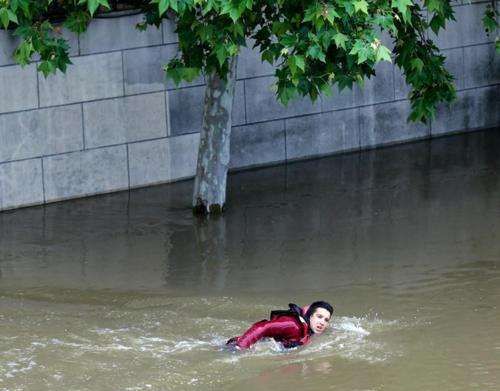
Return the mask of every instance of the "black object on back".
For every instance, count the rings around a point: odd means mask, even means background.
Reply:
[[[289,309],[287,310],[275,310],[271,311],[270,316],[270,320],[271,320],[279,316],[290,316],[303,317],[304,315],[302,309],[297,305],[293,303],[289,303]]]

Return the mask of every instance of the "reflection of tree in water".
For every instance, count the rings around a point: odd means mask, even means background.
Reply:
[[[166,286],[192,289],[196,290],[207,289],[223,290],[226,286],[226,278],[229,271],[229,258],[226,251],[226,221],[224,217],[213,217],[207,219],[192,217],[192,225],[175,228],[170,239],[170,266],[169,273],[164,275]]]
[[[194,225],[196,240],[201,262],[201,281],[218,290],[225,288],[229,261],[226,251],[226,221],[224,217],[218,217],[209,219],[200,219]]]

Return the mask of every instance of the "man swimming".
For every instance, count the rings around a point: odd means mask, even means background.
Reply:
[[[324,301],[317,301],[308,306],[301,308],[295,304],[289,303],[289,310],[279,311],[272,311],[269,320],[264,320],[254,323],[245,333],[240,336],[232,338],[225,344],[240,349],[247,349],[260,340],[266,338],[272,338],[283,345],[286,349],[304,345],[310,342],[312,336],[321,334],[328,328],[333,312],[333,307],[328,303]]]

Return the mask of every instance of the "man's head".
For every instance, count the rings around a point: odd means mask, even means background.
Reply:
[[[304,317],[308,324],[312,332],[316,334],[320,334],[324,332],[328,326],[330,322],[333,311],[333,307],[328,303],[324,301],[316,301],[311,304],[308,308],[306,312]]]

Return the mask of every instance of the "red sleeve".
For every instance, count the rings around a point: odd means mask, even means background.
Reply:
[[[238,337],[236,344],[239,347],[243,349],[247,349],[262,338],[267,338],[276,337],[284,339],[296,337],[298,332],[300,332],[298,325],[294,320],[288,319],[279,319],[260,321],[252,325],[242,336]]]

